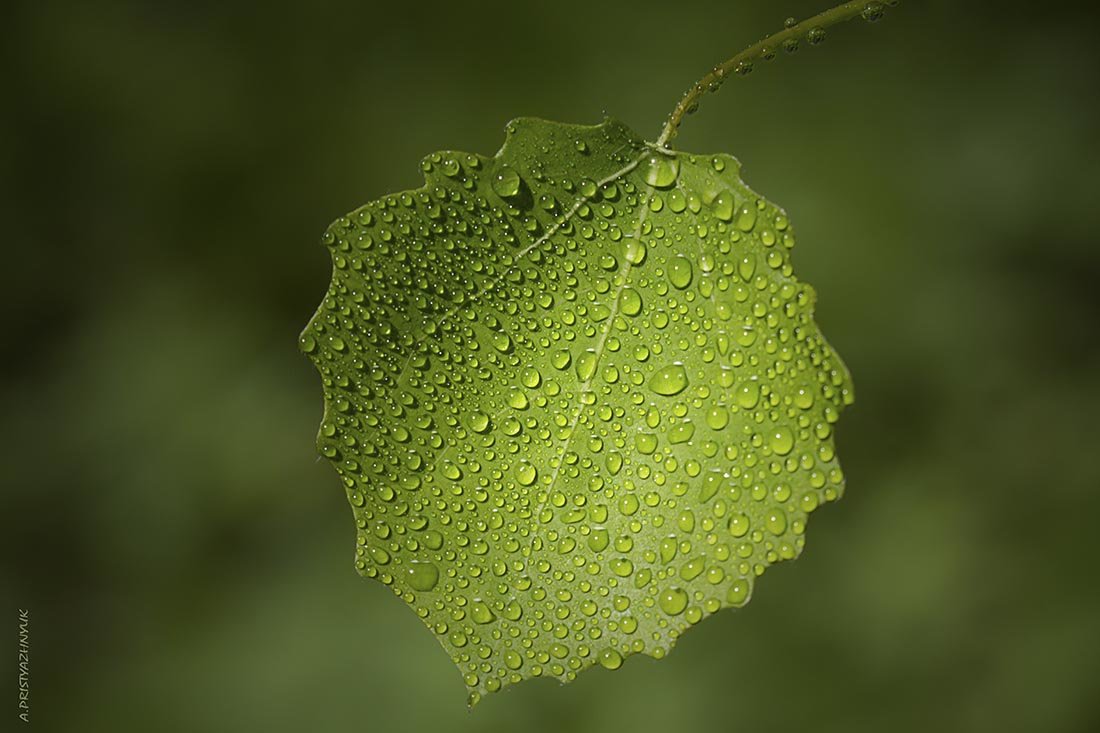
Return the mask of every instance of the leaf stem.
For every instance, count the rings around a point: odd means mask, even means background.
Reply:
[[[869,20],[876,20],[882,13],[884,3],[865,0],[856,0],[843,3],[796,24],[788,25],[782,30],[772,34],[715,67],[687,91],[671,113],[656,144],[661,148],[667,148],[668,143],[677,135],[679,127],[685,116],[695,111],[702,97],[709,91],[716,91],[729,75],[731,71],[743,75],[751,72],[753,62],[759,59],[771,60],[781,48],[793,52],[804,37],[812,44],[824,38],[824,29],[855,17],[862,16]],[[885,2],[890,5],[897,3]]]

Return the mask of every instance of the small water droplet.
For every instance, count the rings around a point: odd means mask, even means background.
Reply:
[[[861,17],[868,22],[875,22],[881,19],[885,13],[885,9],[881,3],[877,2],[868,2],[861,13]]]

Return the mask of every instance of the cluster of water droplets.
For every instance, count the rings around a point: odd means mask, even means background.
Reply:
[[[324,237],[334,261],[333,285],[300,342],[322,374],[326,409],[317,445],[342,476],[358,527],[355,567],[392,587],[437,635],[462,671],[473,702],[483,693],[535,675],[568,680],[592,664],[616,669],[630,653],[664,656],[683,630],[722,608],[747,603],[756,577],[773,563],[799,555],[808,513],[841,493],[844,482],[833,452],[832,427],[850,396],[847,373],[812,321],[813,291],[791,275],[792,232],[784,213],[743,186],[733,158],[663,154],[614,121],[590,129],[525,119],[510,126],[507,144],[496,158],[441,152],[424,160],[425,187],[376,201],[335,222]]]

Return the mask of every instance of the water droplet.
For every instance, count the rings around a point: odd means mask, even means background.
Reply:
[[[633,288],[628,287],[623,290],[621,298],[621,310],[624,315],[634,316],[641,312],[642,304],[642,300],[638,291]]]
[[[541,382],[541,375],[538,370],[533,367],[527,367],[523,372],[520,379],[525,386],[532,389],[537,388]]]
[[[738,388],[735,393],[735,399],[738,405],[743,408],[750,409],[754,407],[758,404],[760,396],[760,383],[754,379],[743,382]]]
[[[516,476],[519,483],[525,486],[529,486],[533,484],[537,477],[537,469],[530,462],[522,461],[519,465],[516,472]]]
[[[494,192],[499,196],[503,198],[509,198],[516,195],[519,191],[521,183],[520,177],[514,169],[506,165],[501,165],[491,179],[491,186]]]
[[[662,610],[669,615],[677,615],[681,613],[686,609],[689,598],[687,592],[680,588],[676,587],[672,587],[662,592],[658,599],[658,604]]]
[[[713,405],[708,410],[706,414],[705,420],[708,426],[715,430],[720,430],[726,427],[729,421],[729,413],[726,407],[722,405]]]
[[[751,587],[747,580],[736,580],[730,587],[727,593],[727,602],[734,606],[741,606],[748,600]]]
[[[635,434],[635,446],[638,451],[643,454],[648,455],[652,454],[656,450],[657,444],[657,439],[655,435],[651,433],[640,432]]]
[[[734,209],[734,199],[730,193],[723,191],[713,200],[713,207],[714,215],[723,221],[729,222],[732,218]]]
[[[438,568],[432,563],[426,562],[415,561],[406,569],[407,575],[407,581],[410,587],[417,591],[427,592],[433,589],[437,584],[439,576]]]
[[[646,163],[646,183],[657,188],[667,188],[675,182],[679,171],[679,161],[674,157],[655,153],[650,156]]]
[[[594,350],[587,350],[578,357],[576,364],[576,371],[579,378],[585,381],[590,380],[594,374],[597,364],[598,359]]]
[[[691,560],[682,567],[680,571],[680,576],[685,580],[691,580],[697,577],[703,572],[705,565],[702,556]]]
[[[693,268],[690,260],[682,255],[676,255],[670,263],[668,276],[671,284],[680,289],[684,289],[690,285],[693,275]]]
[[[659,547],[660,556],[663,563],[668,563],[675,557],[677,550],[677,543],[674,536],[670,536],[661,540]]]
[[[735,224],[740,231],[749,232],[754,228],[757,218],[757,209],[753,202],[749,201],[745,201],[740,206],[737,211]]]
[[[881,19],[885,13],[885,9],[881,3],[877,2],[868,2],[861,14],[861,17],[868,22],[875,22]]]
[[[785,513],[781,508],[768,513],[765,519],[765,527],[774,535],[781,535],[786,530],[787,524],[787,518]]]
[[[695,429],[694,424],[690,421],[684,421],[674,426],[669,432],[668,438],[670,444],[681,444],[690,441],[694,433]]]
[[[790,453],[794,444],[794,437],[792,431],[787,426],[779,426],[772,431],[769,437],[769,444],[771,448],[776,454],[783,455]]]
[[[475,623],[482,624],[487,624],[491,622],[495,619],[495,615],[489,607],[484,602],[476,601],[471,604],[470,616]]]
[[[623,659],[620,653],[614,649],[609,648],[602,651],[599,655],[599,663],[605,668],[611,670],[615,670],[622,666]]]
[[[469,425],[471,429],[478,433],[484,433],[488,430],[490,423],[490,417],[484,413],[479,411],[472,414],[469,420]]]
[[[621,577],[628,577],[633,571],[633,564],[628,558],[618,558],[611,563],[611,568],[612,572]]]
[[[735,537],[742,537],[749,531],[749,520],[747,516],[741,513],[736,513],[730,517],[728,525],[730,533]]]
[[[687,387],[688,381],[686,371],[681,364],[673,364],[660,369],[651,376],[648,383],[649,388],[658,395],[671,396],[678,394]]]
[[[646,245],[636,238],[628,241],[626,246],[625,255],[630,264],[634,266],[639,265],[646,259]]]
[[[453,462],[449,460],[444,460],[441,465],[441,472],[443,476],[453,481],[456,481],[462,478],[463,474],[462,470]]]
[[[529,405],[529,401],[523,390],[518,388],[514,388],[509,393],[507,397],[507,402],[509,406],[515,409],[520,410],[526,409]]]

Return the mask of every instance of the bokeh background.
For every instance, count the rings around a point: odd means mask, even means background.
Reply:
[[[334,217],[384,193],[419,185],[419,158],[439,148],[494,153],[509,119],[523,114],[590,124],[615,115],[652,139],[680,93],[711,66],[782,23],[824,8],[824,0],[599,3],[565,0],[553,3],[173,2],[35,0],[10,6],[5,20],[4,217],[2,412],[5,640],[3,719],[16,719],[16,608],[31,609],[33,729],[48,731],[845,731],[1100,731],[1100,457],[1100,254],[1097,191],[1100,69],[1099,14],[1091,5],[909,0],[871,29],[860,23],[831,30],[827,41],[730,83],[684,126],[681,149],[737,154],[751,186],[787,208],[798,231],[797,274],[819,290],[818,321],[855,376],[857,401],[838,425],[839,452],[849,480],[846,498],[814,516],[803,558],[769,571],[747,609],[720,614],[684,636],[669,659],[632,658],[616,673],[593,669],[568,686],[535,680],[490,697],[470,714],[458,672],[416,616],[385,588],[353,572],[353,521],[336,474],[313,453],[322,402],[319,380],[295,340],[326,289],[330,264],[318,236]]]

